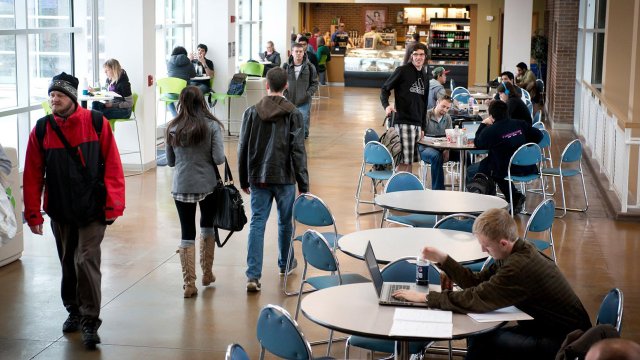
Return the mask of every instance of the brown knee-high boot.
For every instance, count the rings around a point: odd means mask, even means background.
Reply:
[[[195,267],[195,246],[191,246],[184,248],[179,248],[177,252],[179,253],[182,267],[182,271],[184,283],[183,287],[184,291],[184,297],[187,298],[197,295],[197,289],[195,285],[196,276]]]
[[[214,236],[201,234],[200,249],[200,264],[203,272],[202,281],[202,285],[206,286],[214,282],[215,282],[216,278],[212,271],[212,267],[214,258],[214,254],[216,245]]]

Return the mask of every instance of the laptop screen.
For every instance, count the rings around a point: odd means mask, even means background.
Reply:
[[[467,138],[471,140],[473,140],[475,137],[476,132],[479,127],[481,123],[479,122],[467,122],[463,123],[463,126],[466,130]]]
[[[366,250],[364,255],[364,259],[371,277],[373,283],[377,293],[380,298],[382,290],[383,284],[383,279],[374,253],[370,242],[368,242]]]

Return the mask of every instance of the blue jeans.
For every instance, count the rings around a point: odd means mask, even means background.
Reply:
[[[276,185],[256,186],[252,184],[250,187],[251,193],[251,206],[252,214],[248,238],[247,268],[246,273],[247,278],[252,279],[261,279],[262,271],[265,227],[270,213],[273,199],[275,198],[278,212],[278,267],[285,268],[293,230],[292,219],[292,211],[296,193],[295,185]]]
[[[107,108],[104,103],[96,101],[92,102],[92,109],[101,112],[105,118],[110,119],[126,119],[130,118],[132,110],[131,108],[117,108],[111,107]]]
[[[297,106],[297,109],[302,113],[304,126],[304,131],[305,137],[306,139],[309,135],[310,123],[310,119],[311,99],[308,103],[300,105]]]
[[[468,338],[468,352],[465,360],[488,359],[553,359],[560,347],[563,339],[559,338],[547,337],[540,334],[531,334],[519,326],[513,326],[492,331],[484,334],[473,336]]]
[[[420,145],[419,148],[420,155],[422,160],[431,165],[431,170],[432,190],[444,190],[444,177],[442,165],[443,163],[443,155],[441,151],[430,147]]]

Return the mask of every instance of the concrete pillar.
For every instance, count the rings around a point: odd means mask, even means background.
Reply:
[[[529,66],[530,62],[531,36],[532,38],[531,28],[532,20],[533,0],[505,0],[504,17],[504,26],[502,48],[502,71],[510,71],[515,73],[516,65],[520,62],[524,62]]]

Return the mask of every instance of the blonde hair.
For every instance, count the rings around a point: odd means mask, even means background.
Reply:
[[[507,211],[503,209],[498,209],[494,208],[484,212],[475,220],[472,231],[475,235],[480,234],[486,237],[491,241],[498,242],[499,240],[506,239],[512,242],[518,239],[517,227],[515,221]]]
[[[115,79],[110,79],[112,83],[116,84],[118,80],[122,74],[122,68],[118,60],[112,58],[107,60],[106,60],[103,66],[104,67],[109,67],[114,73],[114,75]]]

